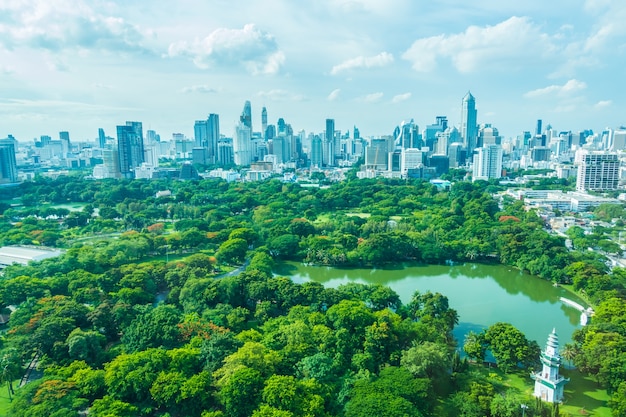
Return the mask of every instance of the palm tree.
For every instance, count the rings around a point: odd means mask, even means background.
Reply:
[[[12,394],[14,394],[13,381],[19,377],[22,371],[21,362],[18,351],[14,348],[10,348],[3,351],[0,357],[0,382],[6,382],[10,401],[12,398]]]
[[[570,367],[572,367],[572,363],[573,361],[576,357],[578,353],[578,351],[575,345],[568,343],[567,345],[566,343],[560,353],[563,358],[568,361]]]

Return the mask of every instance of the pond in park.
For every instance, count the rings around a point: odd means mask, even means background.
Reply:
[[[561,296],[587,307],[585,303],[562,287],[555,287],[552,283],[507,266],[470,263],[455,265],[412,265],[406,264],[385,268],[363,269],[355,268],[351,269],[304,265],[300,263],[286,262],[277,269],[276,274],[290,277],[295,282],[316,281],[330,288],[351,282],[386,285],[398,293],[403,303],[408,303],[415,291],[426,292],[439,292],[448,298],[450,307],[455,309],[460,317],[454,333],[461,346],[465,335],[470,329],[477,332],[497,322],[509,322],[524,333],[528,339],[537,341],[542,349],[552,328],[556,329],[561,346],[570,342],[573,331],[580,327],[580,311],[560,301]]]

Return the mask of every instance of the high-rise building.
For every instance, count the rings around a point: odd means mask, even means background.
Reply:
[[[422,143],[422,137],[419,133],[419,127],[412,118],[409,122],[402,122],[395,135],[395,146],[405,149],[412,148],[420,148]]]
[[[323,142],[319,135],[315,135],[311,140],[310,163],[312,167],[316,167],[320,168],[323,163]]]
[[[218,141],[217,154],[217,161],[218,165],[223,166],[231,166],[234,162],[233,139],[229,138]]]
[[[491,126],[491,124],[485,124],[480,127],[478,134],[478,138],[476,146],[481,147],[485,145],[489,145],[494,144],[501,145],[502,139],[497,128]]]
[[[268,123],[267,122],[267,111],[266,107],[262,107],[261,118],[261,124],[262,128],[261,133],[261,137],[265,140],[267,140],[266,136]]]
[[[11,139],[0,140],[0,183],[15,183],[18,179],[18,172],[17,170],[15,141]]]
[[[52,140],[52,139],[50,136],[46,135],[41,135],[40,138],[41,147],[45,147],[45,146],[49,145]]]
[[[157,131],[151,130],[147,130],[146,135],[147,144],[151,144],[152,145],[158,143],[160,143],[160,135],[155,132]]]
[[[617,153],[599,152],[585,152],[581,155],[576,155],[579,162],[576,187],[577,190],[582,192],[590,190],[597,191],[612,190],[616,190],[618,185],[620,164]]]
[[[196,120],[194,124],[194,146],[197,148],[204,148],[206,147],[208,132],[207,126],[208,122],[207,120]]]
[[[447,128],[447,118],[444,116],[437,116],[434,124],[427,125],[423,132],[422,139],[422,145],[418,147],[420,148],[424,145],[428,147],[431,152],[435,151],[435,148],[437,140],[437,133],[444,132]]]
[[[287,125],[284,119],[283,118],[279,118],[277,122],[277,128],[276,135],[285,134],[286,134]]]
[[[424,160],[424,153],[422,150],[415,148],[409,148],[403,149],[402,156],[402,162],[401,171],[403,176],[406,176],[408,174],[408,170],[418,168],[423,166]]]
[[[501,178],[502,174],[502,167],[503,151],[500,145],[492,144],[490,145],[486,145],[480,148],[476,148],[473,158],[473,181],[482,180],[488,180],[492,178]]]
[[[433,153],[439,155],[448,155],[448,148],[450,144],[461,141],[460,134],[457,128],[455,126],[446,128],[443,132],[438,132],[436,135],[436,145]]]
[[[210,113],[207,122],[207,140],[206,147],[207,151],[208,159],[211,163],[215,163],[217,159],[217,145],[220,138],[219,114]]]
[[[206,120],[199,120],[194,123],[194,147],[206,149],[206,163],[215,163],[217,158],[217,144],[220,136],[219,119],[219,115],[211,113]]]
[[[475,98],[469,91],[462,100],[461,130],[461,134],[469,156],[477,146],[477,131],[478,127],[477,122],[477,114]]]
[[[119,169],[122,176],[126,178],[132,178],[134,169],[140,166],[144,161],[144,149],[142,123],[138,122],[127,121],[125,126],[117,126],[117,133],[118,151]]]
[[[106,138],[104,130],[101,128],[99,128],[98,131],[98,144],[101,149],[105,148],[106,144]]]
[[[246,125],[243,120],[236,126],[235,136],[233,139],[233,144],[234,164],[240,166],[248,166],[252,161],[253,156],[252,143],[252,138],[251,136],[252,132],[251,128]]]
[[[466,159],[466,151],[463,144],[460,142],[456,142],[448,144],[448,150],[449,164],[451,168],[457,168],[465,165]]]
[[[336,152],[335,137],[335,119],[326,119],[324,139],[323,142],[323,161],[324,165],[329,166],[334,166]]]
[[[624,150],[626,150],[626,128],[622,128],[615,130],[613,136],[613,141],[611,151]]]
[[[249,128],[252,132],[252,120],[251,109],[251,105],[250,101],[246,101],[241,115],[240,117],[240,121],[244,126]]]
[[[541,135],[542,133],[542,119],[538,119],[537,121],[535,135]]]
[[[63,131],[59,132],[59,138],[62,144],[64,156],[68,156],[67,155],[71,150],[70,136],[68,131]]]
[[[381,138],[371,138],[365,150],[365,167],[372,170],[379,171],[388,169],[388,164],[389,160],[388,156],[389,152],[393,151],[394,145],[393,137],[385,137]]]

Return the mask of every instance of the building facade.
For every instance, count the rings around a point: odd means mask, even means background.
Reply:
[[[476,149],[473,158],[473,181],[480,180],[488,180],[494,178],[501,178],[502,174],[502,167],[503,151],[501,146],[497,145],[487,145]]]
[[[14,141],[10,139],[3,140],[0,140],[0,183],[14,183],[18,181],[18,175],[16,159],[16,149]]]
[[[581,192],[588,191],[599,191],[616,190],[618,186],[619,176],[620,162],[617,154],[604,152],[589,152],[582,154],[579,158],[579,163],[577,177],[576,189]]]
[[[120,174],[126,178],[134,178],[134,169],[140,166],[144,161],[144,149],[142,123],[138,122],[127,121],[125,126],[117,126],[118,153],[119,169]]]

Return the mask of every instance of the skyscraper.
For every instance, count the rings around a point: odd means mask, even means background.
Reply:
[[[467,153],[469,156],[473,152],[477,145],[477,132],[478,128],[477,121],[477,114],[475,98],[469,91],[464,97],[462,101],[461,130],[461,135],[467,149]]]
[[[395,143],[396,147],[405,149],[410,148],[420,148],[422,143],[422,138],[419,132],[419,127],[412,118],[409,122],[402,122],[400,126],[397,130],[397,133],[395,139]]]
[[[197,148],[202,148],[206,149],[206,163],[215,163],[217,160],[217,144],[220,136],[219,121],[219,115],[211,113],[206,120],[200,120],[195,122],[194,127],[194,146]]]
[[[312,138],[311,142],[310,161],[311,167],[316,167],[320,168],[322,166],[323,158],[323,149],[322,140],[317,134]]]
[[[18,176],[15,152],[15,142],[11,139],[0,140],[0,183],[14,183],[18,181]]]
[[[252,132],[252,122],[251,109],[251,105],[250,101],[246,101],[241,115],[240,118],[240,122],[246,127],[248,127]]]
[[[217,145],[220,138],[219,114],[210,113],[208,118],[207,125],[207,142],[206,147],[207,151],[208,159],[213,163],[217,161]]]
[[[142,122],[137,122],[127,121],[125,126],[117,126],[118,156],[120,173],[127,178],[133,178],[134,174],[134,169],[140,166],[144,161],[144,152],[143,137]]]
[[[207,140],[208,132],[207,126],[208,120],[196,120],[194,124],[194,146],[198,148],[205,148]]]
[[[63,131],[59,132],[59,138],[61,141],[65,141],[67,143],[68,149],[70,146],[70,136],[68,131]]]
[[[262,124],[261,137],[265,140],[267,140],[266,136],[267,126],[267,111],[266,107],[262,107],[261,118],[261,126]]]
[[[336,153],[335,136],[335,119],[326,119],[326,126],[323,144],[323,163],[328,166],[334,166],[335,157]]]
[[[233,139],[233,156],[235,165],[242,166],[249,166],[253,159],[252,129],[245,124],[243,118],[237,125],[235,131],[235,136]]]
[[[106,137],[103,128],[99,128],[98,131],[98,144],[101,149],[105,148],[106,144]]]

